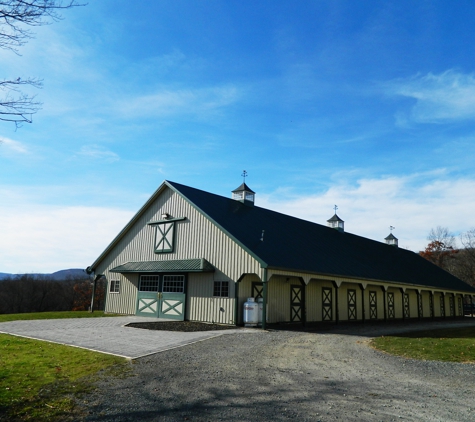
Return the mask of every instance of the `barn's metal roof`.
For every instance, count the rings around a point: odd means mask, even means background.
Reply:
[[[368,280],[375,280],[444,289],[463,291],[474,293],[475,289],[439,267],[431,263],[414,252],[352,234],[255,206],[250,207],[237,201],[166,180],[165,184],[172,188],[235,240],[261,263],[263,267]]]
[[[178,272],[214,272],[214,267],[206,260],[202,258],[196,259],[179,260],[159,261],[150,261],[128,262],[118,266],[110,270],[111,272],[122,273],[141,273]]]

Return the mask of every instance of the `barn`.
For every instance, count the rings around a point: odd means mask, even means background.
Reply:
[[[345,232],[344,223],[335,213],[325,226],[259,207],[254,204],[255,193],[244,183],[232,192],[232,199],[169,181],[164,182],[96,260],[86,271],[97,279],[104,277],[107,281],[106,312],[175,319],[238,325],[243,323],[243,305],[249,297],[264,298],[264,324],[286,322],[351,321],[463,317],[463,300],[475,296],[475,289],[414,253],[398,247],[396,238],[391,233],[383,243]]]

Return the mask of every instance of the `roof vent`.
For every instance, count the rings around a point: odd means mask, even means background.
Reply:
[[[336,211],[338,208],[336,204],[334,207],[335,213],[333,217],[328,220],[327,219],[328,226],[333,228],[339,231],[340,232],[344,232],[344,221],[337,216]]]

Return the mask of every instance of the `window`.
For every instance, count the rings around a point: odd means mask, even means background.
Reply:
[[[120,293],[120,280],[111,280],[110,285],[110,293]]]
[[[174,246],[174,222],[168,222],[156,225],[156,230],[154,246],[155,253],[166,253],[173,252]]]
[[[165,293],[184,293],[184,276],[182,275],[164,275],[163,278],[163,287],[162,291]]]
[[[214,281],[214,291],[213,296],[218,297],[229,297],[229,282],[227,281]]]
[[[159,288],[159,276],[152,276],[142,275],[140,278],[139,291],[144,292],[158,292]]]

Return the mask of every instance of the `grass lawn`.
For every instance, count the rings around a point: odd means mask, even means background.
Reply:
[[[74,403],[72,396],[91,390],[93,381],[97,376],[98,371],[103,370],[107,373],[116,375],[126,373],[128,367],[126,359],[82,349],[8,335],[0,333],[0,420],[21,420],[42,421],[67,420],[74,408]],[[99,317],[105,315],[101,312],[54,312],[48,313],[5,315],[0,315],[0,322],[22,319],[68,318],[77,317]]]
[[[65,311],[63,312],[45,312],[31,313],[9,314],[0,314],[0,322],[5,322],[19,320],[27,320],[50,319],[78,318],[114,317],[120,315],[114,314],[106,314],[102,311],[95,311],[92,313],[88,311]]]
[[[465,327],[461,328],[455,328],[428,330],[379,337],[372,340],[372,346],[380,350],[393,354],[409,358],[425,360],[432,360],[467,363],[475,363],[475,327]]]

